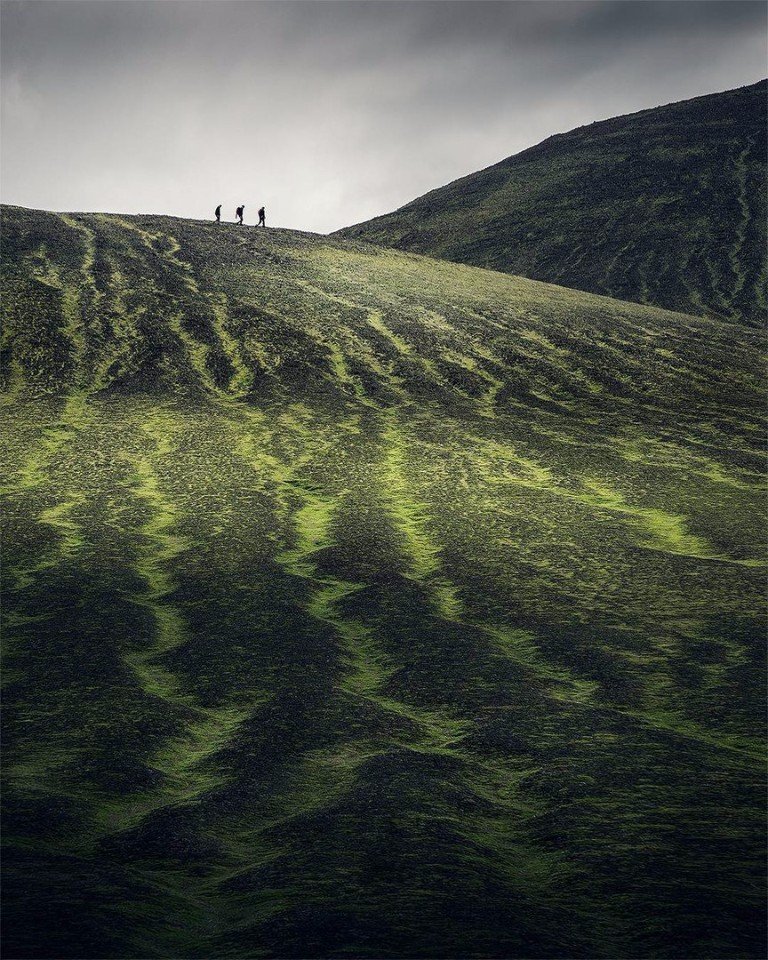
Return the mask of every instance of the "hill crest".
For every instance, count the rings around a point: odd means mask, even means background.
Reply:
[[[756,84],[595,122],[549,138],[513,156],[433,190],[386,215],[336,231],[338,235],[357,238],[617,297],[754,325],[761,324],[766,304],[765,246],[766,176],[765,140],[767,80]]]

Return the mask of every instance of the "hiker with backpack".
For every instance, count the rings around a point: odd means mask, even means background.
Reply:
[[[221,204],[220,204],[216,207],[215,212],[215,218],[217,223],[220,223],[221,217]]]
[[[243,225],[244,209],[244,205],[239,205],[236,210],[236,216],[238,225]]]
[[[262,206],[258,211],[258,218],[259,216],[258,222],[256,226],[266,227],[265,218],[265,208]]]

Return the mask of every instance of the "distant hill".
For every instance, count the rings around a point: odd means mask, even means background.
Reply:
[[[626,958],[744,958],[764,955],[764,671],[763,414],[766,396],[760,333],[721,323],[351,241],[150,216],[68,215],[4,208],[1,240],[3,327],[3,935],[8,958]]]
[[[767,81],[752,86],[698,98],[592,124],[549,139],[499,163],[426,194],[390,214],[338,231],[340,235],[644,303],[752,325],[764,322],[766,307],[766,111]]]

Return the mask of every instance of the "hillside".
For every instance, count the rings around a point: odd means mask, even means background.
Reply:
[[[66,215],[3,209],[5,546],[4,567],[4,956],[10,958],[245,957],[749,958],[763,956],[764,803],[762,429],[765,389],[758,333],[706,320],[354,242],[148,216]]]
[[[629,300],[750,325],[763,325],[766,313],[766,109],[768,80],[752,86],[685,101],[593,124],[551,138],[519,154],[416,199],[395,212],[343,230],[337,234]]]

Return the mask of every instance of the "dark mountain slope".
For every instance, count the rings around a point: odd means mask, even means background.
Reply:
[[[4,714],[3,933],[7,958],[275,957],[744,958],[764,955],[764,907],[762,411],[766,397],[758,333],[713,322],[363,244],[155,217],[66,216],[6,208],[3,221]]]
[[[750,87],[689,100],[597,123],[557,136],[500,163],[435,190],[388,215],[339,231],[341,235],[644,303],[751,324],[762,324],[766,307],[766,85],[766,80]]]

